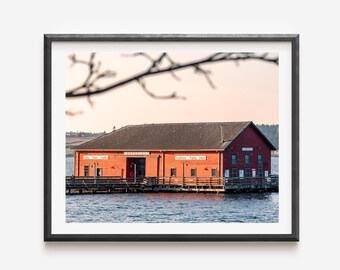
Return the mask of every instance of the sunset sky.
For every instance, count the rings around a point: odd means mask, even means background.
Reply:
[[[254,60],[238,62],[223,62],[202,65],[202,67],[211,71],[211,78],[217,89],[212,89],[203,75],[196,74],[192,68],[176,71],[176,76],[180,78],[180,81],[175,80],[169,73],[147,77],[145,81],[148,90],[158,95],[165,95],[175,92],[180,96],[184,96],[186,100],[178,99],[161,100],[153,98],[146,94],[138,83],[134,82],[122,87],[91,98],[93,106],[88,102],[87,98],[66,98],[66,109],[73,112],[81,111],[83,113],[73,116],[66,116],[66,131],[111,132],[114,125],[117,128],[128,125],[150,123],[203,122],[253,121],[257,124],[279,124],[279,66],[271,63]],[[150,61],[143,57],[126,57],[122,51],[122,54],[101,53],[96,55],[95,60],[101,60],[101,72],[108,69],[117,72],[117,77],[103,80],[98,86],[108,85],[146,70],[150,65]],[[79,85],[85,80],[88,71],[85,65],[78,64],[72,65],[70,60],[66,58],[66,90]],[[201,59],[211,54],[211,52],[191,53],[167,52],[175,62],[183,63],[190,60]],[[75,54],[79,59],[88,60],[90,53]],[[153,57],[159,56],[161,52],[147,52]],[[270,56],[277,56],[271,52]]]

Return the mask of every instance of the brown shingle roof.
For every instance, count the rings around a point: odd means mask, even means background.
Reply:
[[[218,122],[196,123],[178,123],[156,124],[130,125],[122,128],[100,137],[80,145],[75,149],[87,149],[92,150],[96,149],[111,150],[223,150],[249,125],[253,123],[249,121],[247,122]],[[221,137],[221,126],[223,135]]]

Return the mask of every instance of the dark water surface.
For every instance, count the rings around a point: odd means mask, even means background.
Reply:
[[[66,195],[66,221],[77,223],[132,223],[136,222],[151,223],[200,223],[223,222],[250,223],[274,223],[278,222],[278,193],[259,193],[237,194],[219,194],[185,193],[115,193],[111,194]]]

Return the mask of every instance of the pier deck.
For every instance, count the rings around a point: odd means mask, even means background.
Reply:
[[[279,187],[277,175],[272,175],[268,177],[231,178],[213,177],[160,177],[128,178],[124,179],[115,177],[78,177],[66,176],[66,194],[106,193],[121,192],[210,192],[219,193],[242,192],[278,192]]]

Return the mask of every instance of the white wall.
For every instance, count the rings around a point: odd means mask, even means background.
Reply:
[[[1,34],[0,50],[1,88],[0,110],[1,120],[1,184],[0,188],[1,216],[1,269],[33,268],[38,269],[117,269],[122,268],[165,269],[186,267],[204,269],[234,267],[238,269],[291,269],[307,267],[333,269],[338,265],[338,246],[340,238],[338,193],[340,189],[338,123],[340,90],[339,86],[340,42],[338,27],[340,23],[337,1],[313,1],[279,1],[182,1],[101,1],[31,1],[7,1],[2,3],[0,20]],[[299,33],[301,37],[301,155],[301,243],[183,243],[43,243],[43,33]]]

